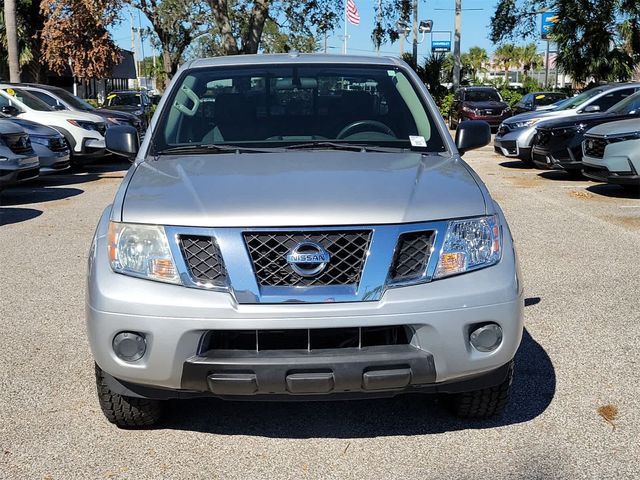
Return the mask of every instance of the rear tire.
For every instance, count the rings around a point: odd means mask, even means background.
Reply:
[[[161,420],[163,412],[163,401],[140,398],[126,396],[115,393],[109,388],[105,381],[103,372],[97,364],[95,366],[95,373],[98,399],[103,413],[109,422],[121,428],[132,428],[151,427]]]
[[[512,360],[509,366],[507,376],[501,384],[491,387],[469,392],[454,394],[449,397],[449,407],[453,414],[461,418],[476,419],[486,419],[501,414],[509,401],[510,389],[512,383],[514,370],[514,363]]]

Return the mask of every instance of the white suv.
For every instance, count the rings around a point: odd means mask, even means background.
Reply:
[[[65,137],[71,148],[73,163],[81,163],[86,160],[104,155],[105,151],[105,145],[104,134],[106,130],[106,125],[102,117],[88,113],[80,112],[59,111],[52,108],[42,101],[18,86],[6,84],[0,84],[0,111],[8,115],[29,120],[55,128]]]

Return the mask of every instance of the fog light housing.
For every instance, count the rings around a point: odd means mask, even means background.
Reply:
[[[119,332],[114,338],[112,343],[114,351],[119,358],[127,362],[134,362],[142,358],[146,351],[146,341],[144,335],[134,332]]]
[[[502,329],[498,324],[490,323],[478,327],[471,331],[469,338],[471,345],[480,352],[491,352],[497,349],[500,345],[503,338]]]

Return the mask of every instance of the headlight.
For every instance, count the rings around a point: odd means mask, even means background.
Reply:
[[[462,110],[471,113],[476,113],[476,110],[472,108],[467,106],[463,106]]]
[[[8,162],[6,161],[10,160],[6,157],[1,157],[0,155],[0,163],[4,162]]]
[[[111,267],[115,272],[165,282],[177,284],[181,283],[168,243],[164,228],[160,226],[110,222],[108,233],[108,255]]]
[[[97,131],[97,127],[95,123],[87,121],[77,120],[67,120],[69,123],[79,128],[87,130],[96,131]]]
[[[493,216],[451,221],[448,226],[447,231],[434,278],[441,278],[471,271],[490,266],[499,262],[501,257],[501,236],[498,218]]]
[[[49,137],[30,136],[31,143],[33,143],[41,145],[48,147],[49,145]]]
[[[134,115],[139,116],[144,114],[144,111],[142,110],[137,110],[133,112]]]
[[[516,128],[516,129],[529,127],[534,125],[540,121],[540,119],[534,119],[530,120],[518,122],[515,122],[511,124],[512,128]]]

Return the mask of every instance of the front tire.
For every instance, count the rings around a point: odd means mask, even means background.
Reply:
[[[495,386],[469,392],[465,392],[451,395],[449,399],[449,407],[453,414],[461,418],[474,419],[487,419],[498,415],[503,412],[509,400],[510,392],[514,371],[514,363],[512,360],[509,366],[507,376],[503,382]]]
[[[95,366],[95,373],[98,399],[103,413],[109,422],[121,428],[139,428],[150,427],[156,424],[161,420],[163,413],[163,401],[125,396],[115,393],[110,389],[105,381],[103,372],[97,364]]]

